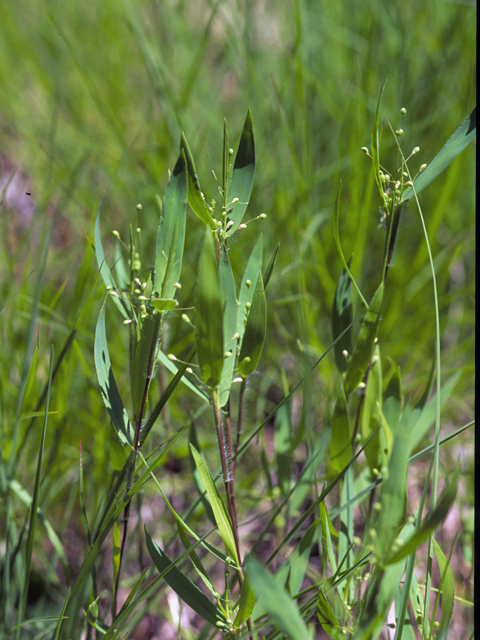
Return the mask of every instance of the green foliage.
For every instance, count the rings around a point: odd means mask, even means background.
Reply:
[[[0,210],[0,637],[5,638],[120,638],[141,633],[148,616],[161,633],[214,638],[379,638],[394,614],[395,640],[446,638],[453,623],[470,634],[471,556],[473,497],[472,413],[474,144],[477,111],[471,106],[475,76],[465,54],[476,44],[472,5],[308,2],[295,0],[289,9],[252,3],[135,2],[37,5],[20,0],[5,5],[0,26],[1,127]],[[458,516],[459,539],[450,540],[444,521]],[[182,603],[177,617],[171,593]],[[112,226],[115,245],[104,236]]]

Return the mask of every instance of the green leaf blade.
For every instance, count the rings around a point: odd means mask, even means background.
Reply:
[[[195,333],[199,366],[202,380],[211,389],[217,388],[221,381],[224,363],[223,310],[223,305],[218,270],[213,233],[207,228],[199,263],[195,295]]]
[[[265,293],[261,273],[259,272],[257,279],[256,286],[248,316],[239,357],[237,370],[239,375],[244,378],[248,375],[254,372],[257,367],[262,352],[266,334],[267,322],[267,309]]]
[[[178,282],[181,273],[185,235],[187,191],[187,166],[184,152],[181,150],[165,192],[157,235],[153,288],[161,298],[173,298],[176,290],[174,284]]]
[[[105,327],[105,302],[100,312],[96,328],[94,350],[94,356],[97,375],[101,390],[101,394],[113,425],[121,442],[126,445],[133,446],[134,432],[121,398],[112,369],[108,351]]]
[[[238,568],[239,562],[231,520],[208,468],[202,457],[190,442],[190,449],[201,478],[206,489],[220,534],[225,545],[227,552],[233,560]]]
[[[188,606],[205,620],[215,626],[229,626],[222,610],[212,603],[205,594],[178,569],[154,541],[145,529],[147,549],[158,571],[165,574],[164,578],[167,583]]]
[[[228,190],[228,196],[229,202],[238,199],[235,203],[232,203],[230,207],[232,210],[229,216],[229,221],[233,222],[229,229],[227,236],[231,236],[238,228],[242,220],[249,202],[254,180],[255,168],[255,148],[252,119],[250,110],[248,110],[236,157]]]
[[[402,195],[402,202],[410,200],[414,198],[415,194],[417,195],[444,171],[448,166],[466,147],[473,139],[476,134],[476,106],[466,119],[454,133],[422,173],[415,179],[413,188],[409,187]]]

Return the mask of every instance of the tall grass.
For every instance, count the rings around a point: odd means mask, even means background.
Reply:
[[[1,541],[2,545],[0,635],[7,637],[123,637],[127,632],[145,638],[148,617],[165,626],[172,615],[180,637],[213,637],[212,622],[233,623],[240,637],[312,637],[337,636],[342,625],[356,637],[378,636],[394,602],[396,637],[441,636],[447,622],[457,635],[470,634],[471,564],[472,465],[470,429],[462,430],[472,420],[473,284],[473,145],[468,146],[428,188],[408,192],[407,180],[432,159],[471,110],[475,79],[473,6],[435,2],[427,5],[292,3],[289,7],[247,2],[161,3],[128,1],[89,6],[21,2],[5,5],[0,42],[2,165],[0,288]],[[254,118],[256,170],[238,204],[230,201],[246,187],[233,165],[248,106]],[[174,225],[167,242],[157,228],[170,194],[179,207],[186,187],[189,196],[184,245]],[[396,174],[403,167],[403,204],[396,233],[396,205],[380,172]],[[146,273],[162,273],[161,258],[174,246],[164,290],[155,300]],[[207,205],[218,200],[212,214],[195,199],[193,157]],[[153,319],[148,341],[140,344],[144,301]],[[242,348],[236,305],[252,319]],[[123,303],[105,299],[105,284],[130,293]],[[218,244],[208,248],[211,214],[220,221]],[[176,614],[171,588],[191,607]],[[147,301],[138,300],[136,277],[147,287]],[[448,511],[459,534],[441,525]],[[135,252],[143,259],[140,272],[132,272]],[[121,239],[106,239],[108,229],[117,231]],[[118,391],[112,400],[111,367]],[[101,218],[93,219],[103,192]],[[378,110],[380,88],[389,78]],[[427,551],[421,546],[435,530]],[[385,276],[390,246],[394,255]],[[183,288],[166,291],[177,280]]]

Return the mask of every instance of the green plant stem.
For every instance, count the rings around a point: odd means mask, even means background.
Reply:
[[[227,501],[228,511],[230,516],[239,564],[237,571],[240,585],[243,583],[243,572],[241,566],[240,545],[239,547],[238,533],[236,523],[236,514],[234,504],[234,496],[232,492],[231,455],[231,450],[227,449],[231,443],[231,430],[230,433],[230,438],[227,437],[223,426],[220,404],[218,388],[214,388],[211,393],[215,422],[217,437],[220,453],[221,463]]]

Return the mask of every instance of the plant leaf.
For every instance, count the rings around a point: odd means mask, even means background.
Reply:
[[[186,604],[205,620],[215,626],[228,626],[227,621],[222,611],[208,599],[209,598],[175,566],[172,563],[166,555],[154,541],[145,529],[147,549],[157,569],[163,576],[168,585],[175,591],[182,601]]]
[[[218,387],[221,380],[224,362],[223,311],[222,299],[214,241],[212,232],[207,228],[199,263],[195,295],[195,334],[199,366],[202,379],[205,384],[212,389]]]
[[[432,539],[441,577],[440,589],[442,597],[442,601],[440,621],[439,627],[436,631],[436,640],[443,640],[446,636],[449,627],[453,612],[455,593],[454,577],[450,563],[445,556],[441,548],[434,538]]]
[[[102,201],[101,201],[98,208],[96,217],[95,228],[95,250],[97,261],[103,281],[106,287],[110,287],[112,290],[117,291],[118,287],[108,266],[104,254],[100,231],[100,212]],[[130,313],[126,302],[120,297],[112,296],[112,299],[122,315],[126,319],[130,319]]]
[[[239,375],[244,378],[255,371],[259,361],[265,340],[267,323],[266,300],[261,272],[259,272],[251,305],[247,318],[247,322],[240,352],[237,369]]]
[[[249,577],[245,577],[241,587],[240,593],[239,606],[234,622],[234,627],[240,627],[251,615],[254,609],[255,603],[255,595],[250,585]]]
[[[159,298],[172,299],[177,289],[173,286],[180,278],[183,255],[185,235],[187,191],[187,171],[185,153],[181,150],[165,192],[157,235],[155,265],[153,277],[153,287]]]
[[[228,231],[226,236],[231,236],[237,229],[243,218],[246,209],[248,205],[254,181],[255,167],[255,148],[252,119],[250,110],[248,110],[236,157],[228,190],[228,195],[229,203],[238,198],[238,201],[230,205],[231,212],[228,217],[229,221],[233,222]]]
[[[214,231],[216,230],[216,225],[208,209],[201,191],[201,189],[194,162],[193,157],[183,131],[181,137],[181,148],[184,152],[187,165],[188,177],[188,194],[187,198],[189,206],[201,221]]]
[[[382,398],[382,369],[379,346],[375,344],[371,368],[369,373],[360,420],[360,426],[363,443],[372,435],[372,438],[364,450],[371,473],[376,469],[378,470],[381,466],[382,455],[381,454],[381,435],[378,429],[380,422],[379,410],[381,406]]]
[[[202,457],[190,442],[190,448],[198,470],[207,492],[219,531],[228,553],[235,563],[238,568],[239,560],[237,553],[231,520],[208,468]]]
[[[237,331],[239,335],[238,342],[238,348],[240,349],[242,344],[243,336],[245,332],[247,312],[246,305],[248,302],[252,302],[252,295],[256,288],[256,280],[262,264],[263,236],[261,233],[250,255],[242,280],[240,287],[238,302]],[[250,284],[246,284],[249,280]]]
[[[341,383],[333,414],[332,423],[330,445],[330,464],[334,474],[341,472],[347,466],[350,461],[352,453],[351,442],[352,437],[350,424],[346,397],[343,385]]]
[[[245,561],[246,573],[259,603],[268,613],[277,628],[285,634],[292,640],[312,640],[312,636],[304,622],[295,603],[284,588],[275,581],[275,580],[256,559],[248,556]]]
[[[231,353],[230,357],[225,358],[219,391],[220,407],[224,406],[228,400],[230,393],[236,356],[236,349],[237,339],[233,337],[237,331],[237,304],[235,286],[233,275],[226,247],[223,247],[219,268],[219,277],[220,285],[224,307],[223,316],[223,332],[226,343],[224,346],[225,353]]]
[[[412,553],[422,544],[426,541],[433,532],[445,519],[456,498],[457,491],[459,470],[457,468],[440,497],[434,510],[429,513],[415,532],[402,546],[399,550],[394,553],[390,553],[386,559],[384,564],[393,564],[400,561]]]
[[[470,114],[450,138],[426,168],[414,181],[414,188],[410,187],[402,194],[402,202],[413,199],[415,194],[417,195],[448,167],[448,166],[464,149],[469,144],[476,134],[476,106]]]
[[[133,447],[134,431],[127,414],[120,396],[112,369],[107,346],[105,327],[105,301],[100,312],[96,327],[94,350],[95,365],[102,396],[111,420],[117,434],[121,442]]]

